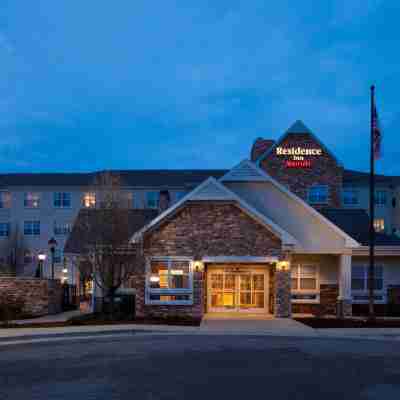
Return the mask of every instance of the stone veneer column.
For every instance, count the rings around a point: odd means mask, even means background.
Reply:
[[[352,317],[352,308],[351,285],[351,269],[352,259],[351,255],[343,254],[345,255],[340,255],[339,264],[339,293],[337,307],[337,315],[339,318]]]
[[[274,303],[275,317],[280,318],[287,318],[291,317],[291,272],[290,263],[289,259],[284,261],[280,261],[276,264],[275,277],[275,284]]]

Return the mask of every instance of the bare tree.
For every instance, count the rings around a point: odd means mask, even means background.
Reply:
[[[103,301],[105,294],[110,301],[111,314],[114,315],[115,296],[118,289],[128,280],[141,264],[141,258],[137,247],[128,244],[132,231],[129,220],[129,212],[125,194],[121,189],[121,179],[119,175],[111,172],[103,172],[96,179],[92,191],[96,196],[96,206],[92,209],[82,210],[77,221],[80,240],[84,240],[83,259],[91,265],[95,283],[103,290]]]

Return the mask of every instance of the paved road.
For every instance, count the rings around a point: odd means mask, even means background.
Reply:
[[[142,335],[84,339],[63,342],[39,343],[0,347],[0,399],[66,399],[71,400],[110,399],[183,399],[187,400],[208,399],[292,399],[324,399],[400,399],[400,342],[295,338],[220,336]]]

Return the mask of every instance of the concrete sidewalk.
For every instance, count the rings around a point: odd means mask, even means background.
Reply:
[[[34,324],[50,323],[59,322],[65,322],[74,317],[85,315],[91,313],[86,311],[76,310],[71,310],[73,311],[68,311],[56,314],[51,315],[47,315],[40,317],[28,319],[16,320],[12,321],[13,324],[21,325]]]

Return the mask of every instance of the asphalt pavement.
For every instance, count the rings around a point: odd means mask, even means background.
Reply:
[[[383,399],[400,398],[400,358],[399,341],[383,341],[319,338],[292,338],[259,336],[190,335],[127,333],[127,334],[82,338],[76,340],[0,346],[0,399],[67,399],[72,400],[89,399],[191,399],[292,399]]]

